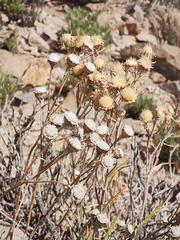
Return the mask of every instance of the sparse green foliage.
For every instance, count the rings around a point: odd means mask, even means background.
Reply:
[[[3,102],[8,94],[8,96],[12,96],[19,88],[19,82],[21,81],[14,79],[4,71],[1,68],[0,70],[0,102]]]
[[[16,28],[10,32],[9,36],[5,39],[3,45],[4,43],[4,46],[7,50],[11,52],[12,51],[14,50],[16,46],[16,41],[15,43],[17,34],[17,30]]]
[[[12,20],[17,20],[21,11],[23,10],[24,6],[24,4],[20,1],[22,0],[1,0],[0,3],[0,5],[5,12],[11,21]]]
[[[157,106],[156,107],[156,102],[154,101],[152,96],[147,94],[140,94],[134,103],[130,104],[130,105],[127,109],[127,114],[134,119],[138,119],[140,114],[142,111],[142,110],[146,109],[150,110],[153,114],[154,115],[155,115],[155,111]]]
[[[109,34],[109,29],[107,26],[101,25],[99,24],[98,19],[98,18],[101,13],[101,11],[97,9],[97,10],[92,11],[91,13],[88,11],[80,7],[76,8],[74,8],[67,11],[66,14],[66,18],[68,22],[68,27],[67,32],[73,34],[71,35],[77,36],[90,35],[88,36],[96,35],[100,35],[103,39],[106,46],[109,42],[110,37]]]
[[[167,131],[167,124],[165,123],[161,123],[158,127],[159,130],[157,134],[154,135],[153,139],[155,146],[157,146],[159,142],[163,140],[166,137],[164,136],[169,136],[162,146],[160,154],[160,160],[164,162],[168,161],[170,156],[170,151],[174,149],[177,145],[177,147],[173,152],[172,156],[172,160],[175,161],[180,160],[180,145],[178,148],[178,146],[180,143],[180,129],[177,124],[178,123],[173,122],[172,123],[169,129]]]

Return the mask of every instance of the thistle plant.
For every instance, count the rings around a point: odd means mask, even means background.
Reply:
[[[34,92],[37,99],[37,104],[28,123],[20,128],[18,132],[27,134],[23,139],[25,141],[30,129],[37,132],[34,128],[34,119],[37,113],[41,112],[42,124],[38,135],[25,158],[21,149],[23,143],[21,138],[16,136],[14,158],[16,163],[16,170],[15,181],[8,186],[5,177],[2,182],[2,192],[0,199],[4,208],[7,197],[13,204],[14,208],[10,210],[12,217],[12,223],[19,223],[24,219],[21,227],[29,239],[112,239],[148,239],[166,234],[169,227],[178,224],[177,216],[179,203],[173,206],[173,215],[167,210],[169,201],[168,197],[178,184],[179,179],[169,183],[169,187],[158,196],[157,192],[161,190],[164,182],[153,174],[163,165],[158,165],[158,159],[161,147],[166,137],[151,151],[151,139],[154,128],[150,131],[147,124],[154,119],[150,110],[144,109],[140,116],[143,125],[148,134],[146,150],[144,159],[140,158],[140,151],[133,127],[124,123],[127,107],[138,98],[138,87],[144,76],[150,71],[154,54],[152,48],[148,45],[141,50],[139,59],[129,58],[126,62],[109,65],[104,61],[102,53],[104,42],[100,36],[73,36],[69,34],[63,34],[61,42],[68,51],[65,74],[59,92],[54,100],[51,99],[51,75],[54,67],[60,59],[58,54],[51,54],[48,58],[51,68],[48,85],[40,88],[35,88]],[[60,94],[70,75],[72,75],[77,79],[77,83],[71,91],[75,93],[76,107],[73,111],[63,108],[68,96],[63,101],[59,101]],[[167,224],[162,221],[162,211],[169,219]],[[177,120],[178,112],[171,119]],[[2,120],[3,124],[7,119],[3,116]],[[152,204],[151,194],[155,196]],[[20,141],[20,148],[16,145]],[[158,227],[153,223],[158,222]],[[155,119],[154,124],[159,120]]]

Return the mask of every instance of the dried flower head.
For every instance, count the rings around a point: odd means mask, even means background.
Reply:
[[[137,95],[135,91],[132,87],[127,87],[122,90],[121,95],[125,101],[129,102],[130,103],[135,101],[137,97]]]
[[[82,75],[84,71],[84,66],[83,66],[79,64],[77,65],[74,67],[73,66],[72,73],[75,77],[78,77]]]
[[[140,52],[141,56],[145,56],[149,58],[149,59],[153,59],[151,58],[155,57],[155,53],[153,51],[152,47],[148,44],[144,46]]]
[[[84,71],[86,75],[87,75],[94,72],[96,69],[94,64],[90,62],[86,62],[88,63],[85,63],[85,71]]]
[[[90,141],[90,143],[94,144],[92,145],[97,145],[98,141],[101,141],[103,139],[99,136],[100,135],[95,132],[94,132],[92,133],[91,133],[89,137]]]
[[[124,125],[124,127],[122,129],[122,137],[127,138],[134,136],[134,132],[132,128],[128,125]]]
[[[172,236],[175,238],[178,238],[179,240],[180,236],[180,225],[176,225],[178,226],[173,226],[169,229],[171,229]]]
[[[80,122],[79,121],[77,117],[76,114],[70,111],[67,111],[64,116],[64,118],[65,122],[71,125],[76,125]]]
[[[146,123],[152,120],[153,116],[152,112],[150,110],[147,109],[143,110],[140,114],[140,120]]]
[[[77,184],[79,185],[74,186],[72,190],[72,193],[73,195],[76,199],[81,201],[85,196],[86,192],[86,188],[81,184]]]
[[[94,65],[96,66],[97,70],[101,71],[102,70],[104,69],[106,64],[104,60],[102,58],[98,57],[94,60]]]
[[[80,141],[77,137],[73,137],[69,139],[68,142],[68,148],[71,150],[69,151],[76,152],[82,149],[82,146]]]
[[[40,87],[35,87],[34,89],[34,93],[36,97],[39,101],[41,101],[47,97],[47,90],[45,86],[38,86]]]
[[[103,96],[99,98],[99,105],[101,109],[106,110],[112,109],[114,106],[114,101],[112,97],[108,95],[103,95]]]
[[[156,110],[159,115],[164,114],[165,115],[169,113],[169,111],[166,105],[161,105],[157,107]]]
[[[95,50],[98,51],[99,51],[103,48],[104,44],[104,42],[101,36],[91,36],[91,41],[93,42]]]
[[[109,169],[113,167],[115,163],[115,159],[111,156],[109,155],[107,155],[103,157],[101,161],[102,165],[106,168]]]
[[[99,140],[96,144],[97,147],[97,151],[101,153],[105,153],[109,151],[110,149],[109,143],[108,145],[104,140]]]
[[[79,64],[80,59],[78,58],[80,57],[74,54],[69,54],[69,56],[67,58],[67,62],[68,66],[73,67]]]
[[[118,63],[115,63],[113,67],[112,72],[119,75],[125,75],[125,70],[124,72],[123,66],[120,62],[116,62]]]
[[[103,96],[104,92],[99,90],[95,90],[92,95],[91,97],[94,104],[95,109],[98,109],[99,105],[99,99]]]
[[[106,224],[109,223],[109,218],[108,218],[106,213],[99,213],[97,216],[98,221],[102,224]]]
[[[70,34],[66,33],[64,33],[61,37],[61,42],[67,47],[74,47],[75,46],[75,42],[76,38]]]
[[[123,63],[123,67],[125,70],[126,71],[130,71],[130,72],[134,71],[137,67],[138,63],[136,59],[132,57],[131,57],[127,59],[126,62]]]
[[[60,60],[60,56],[56,53],[51,53],[48,57],[48,61],[55,64]]]
[[[62,115],[58,114],[53,114],[52,116],[51,114],[50,121],[51,123],[57,126],[61,126],[64,122],[64,117]]]
[[[104,78],[103,74],[97,71],[94,71],[94,72],[88,75],[87,78],[88,80],[94,83],[96,83],[100,82],[104,80]]]
[[[86,132],[89,132],[97,130],[96,129],[96,124],[94,120],[90,119],[85,119],[84,124],[84,128]]]
[[[156,110],[158,118],[162,121],[164,121],[169,118],[169,110],[167,106],[165,105],[161,105],[157,107]]]
[[[83,37],[84,36],[78,36],[76,39],[75,44],[77,48],[81,48],[82,47],[84,42]]]
[[[109,128],[105,125],[101,125],[97,127],[96,130],[99,135],[104,136],[107,134],[108,134],[109,130]]]
[[[110,84],[112,87],[120,89],[125,87],[126,85],[126,80],[124,75],[117,75],[113,77],[112,78]]]
[[[94,46],[93,42],[89,41],[91,40],[85,39],[84,39],[83,43],[82,50],[84,54],[91,54],[93,52]]]
[[[114,151],[114,157],[117,158],[122,158],[124,155],[124,153],[122,149],[120,148],[115,148]]]
[[[142,56],[138,61],[138,70],[142,71],[140,72],[145,72],[149,71],[152,67],[152,63],[151,59],[146,56]]]
[[[46,138],[50,140],[53,139],[57,138],[58,134],[58,130],[56,126],[51,124],[49,124],[44,128],[43,133]]]

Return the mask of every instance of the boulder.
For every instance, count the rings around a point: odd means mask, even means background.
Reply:
[[[23,74],[28,67],[31,62],[32,62],[34,58],[32,56],[26,55],[14,54],[6,50],[0,49],[0,67],[5,71],[14,76],[14,77],[21,78]]]
[[[49,78],[50,72],[50,66],[46,59],[41,58],[37,58],[30,64],[27,70],[23,76],[22,80],[25,85],[40,86],[45,85],[47,82]]]
[[[151,72],[150,75],[151,76],[149,76],[153,83],[157,84],[160,83],[164,83],[166,80],[166,78],[161,74],[157,72]]]

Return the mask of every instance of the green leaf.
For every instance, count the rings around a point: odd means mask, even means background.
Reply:
[[[108,230],[104,238],[104,240],[108,240],[108,238],[113,230],[114,230],[115,225],[120,215],[120,211],[115,218],[113,220],[109,228],[108,229]]]
[[[121,167],[123,167],[128,163],[130,159],[128,159],[125,161],[114,169],[112,169],[114,170],[110,172],[108,176],[108,188],[110,188],[112,183],[115,176],[118,172],[119,171],[123,168]]]

